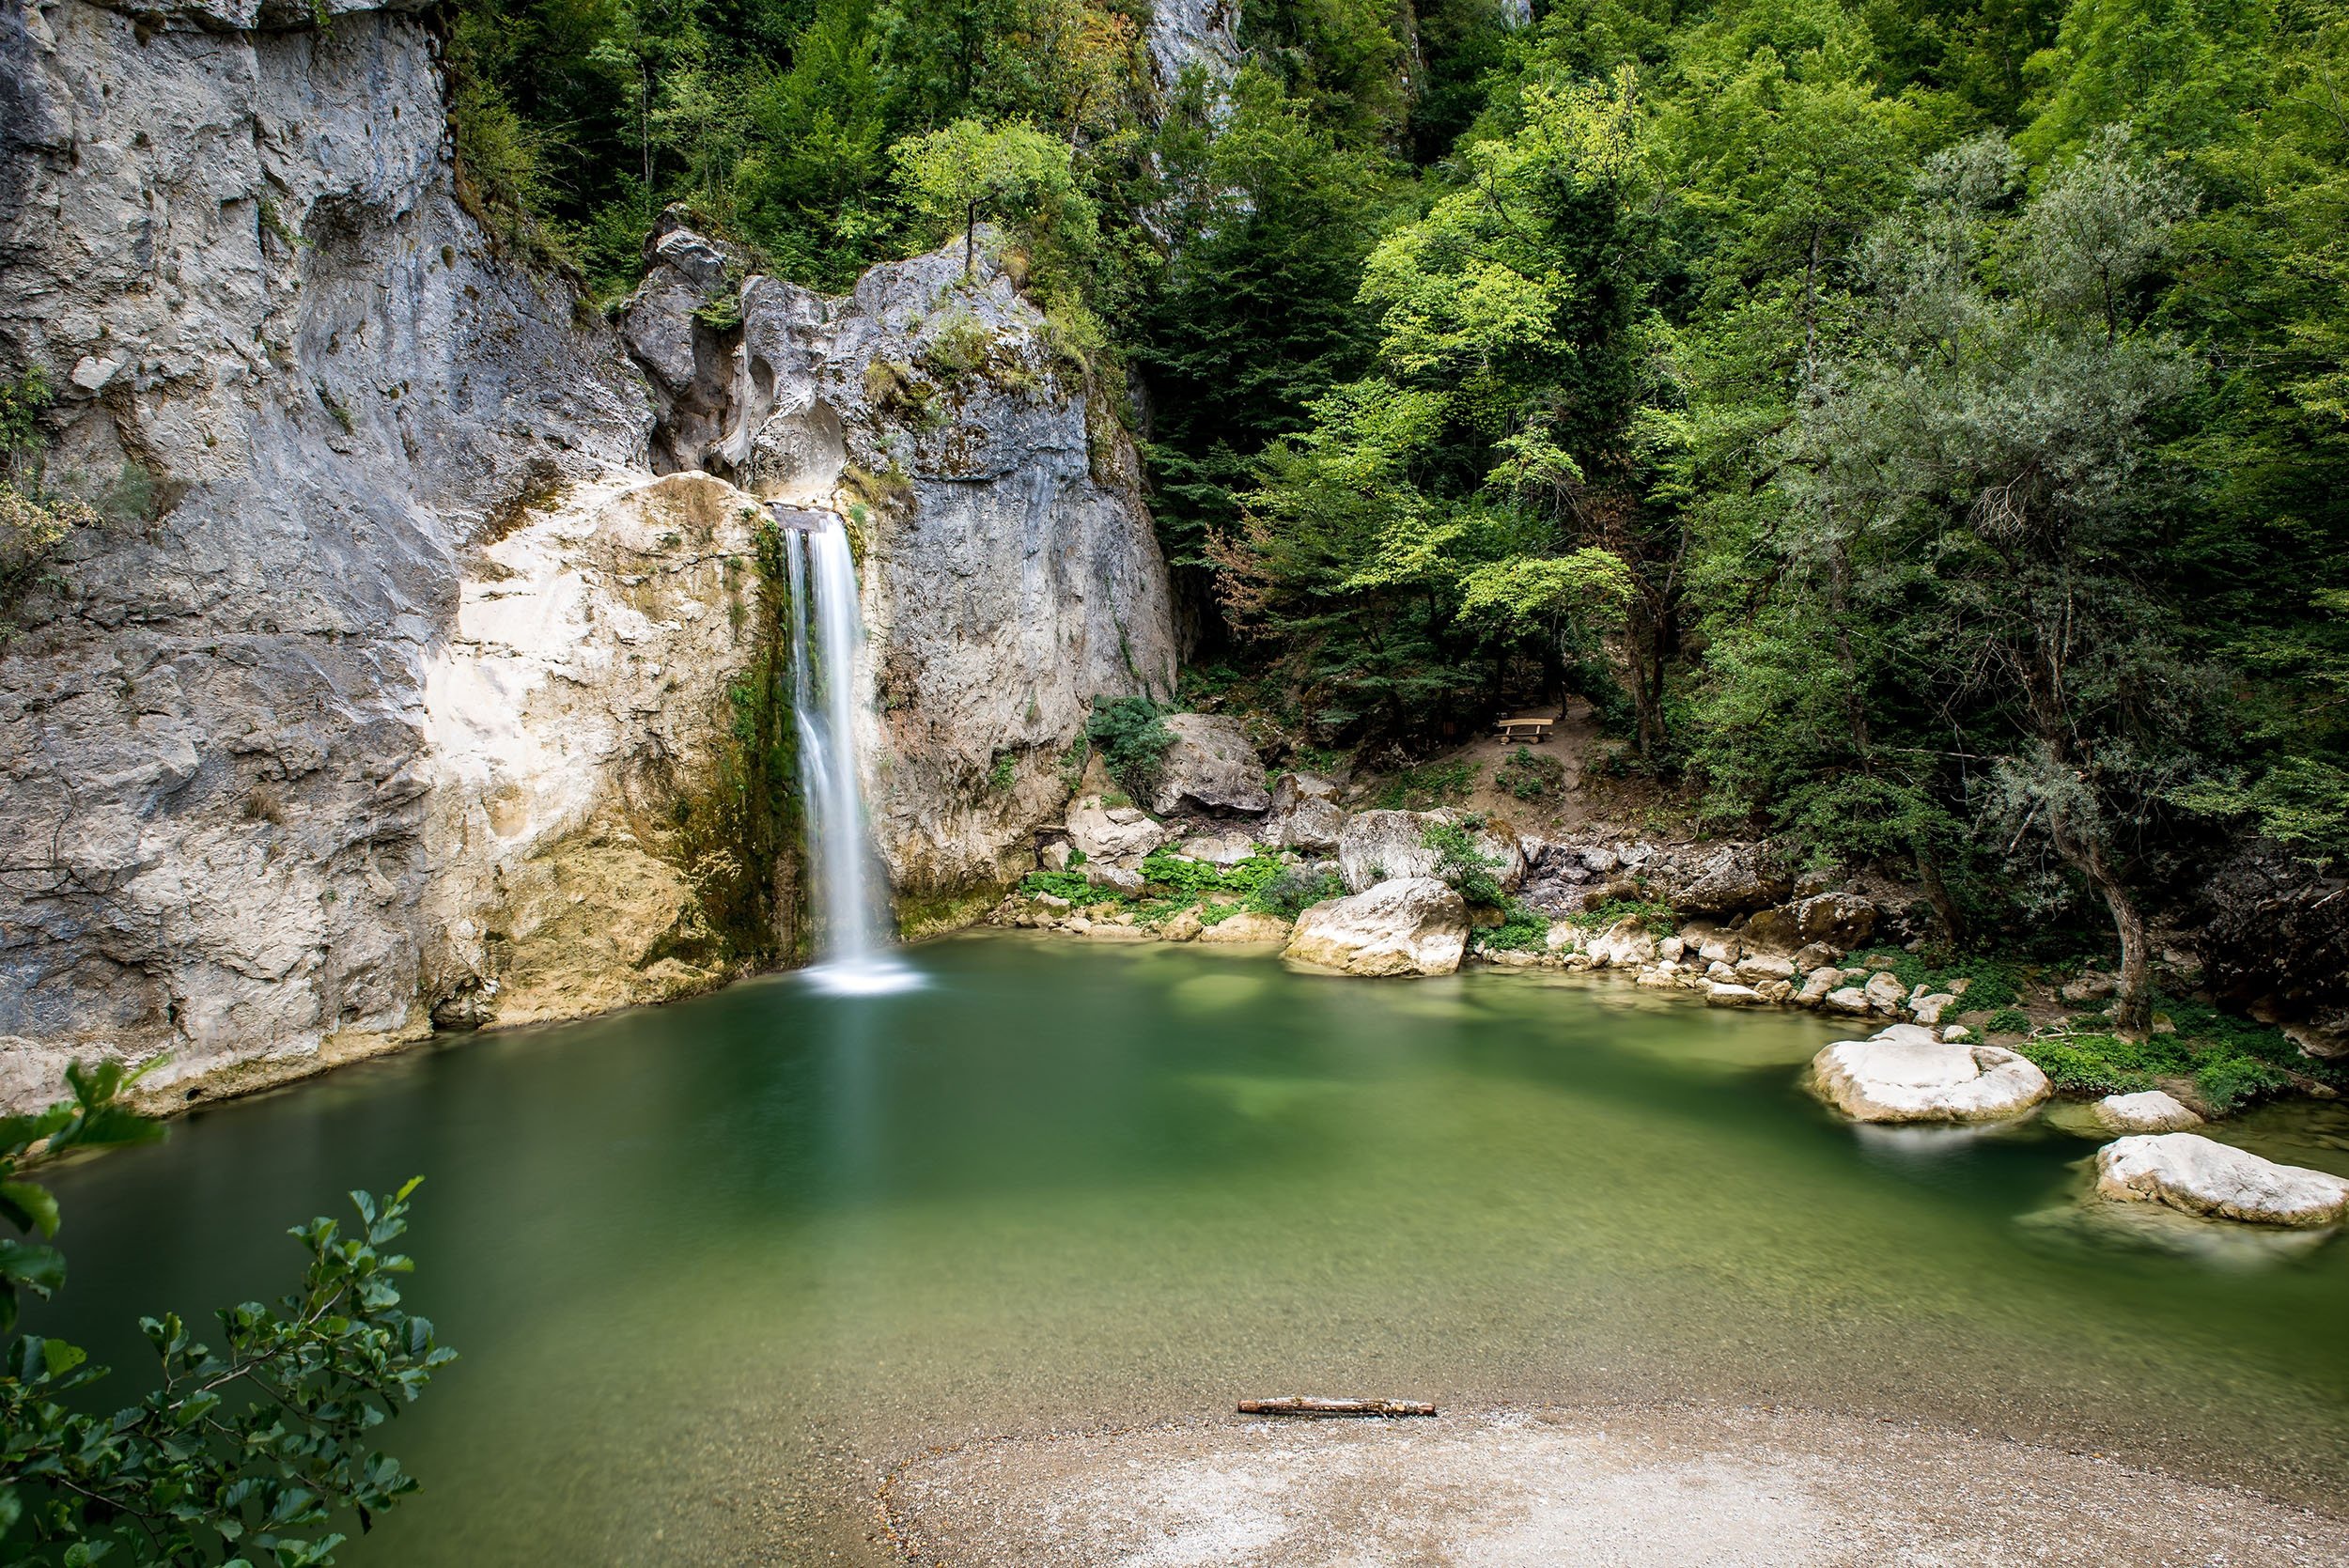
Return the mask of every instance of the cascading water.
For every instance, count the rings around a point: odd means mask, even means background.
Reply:
[[[833,992],[863,994],[899,989],[917,982],[910,969],[887,955],[886,916],[877,901],[856,754],[856,669],[863,640],[855,567],[847,531],[835,514],[779,506],[789,591],[793,698],[807,840],[815,893],[817,962],[807,973],[811,983]]]

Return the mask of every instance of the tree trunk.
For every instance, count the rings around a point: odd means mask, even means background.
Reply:
[[[1914,847],[1914,862],[1921,885],[1952,943],[1962,943],[1965,937],[1965,922],[1933,856],[1920,844]]]
[[[2129,889],[2110,862],[2093,830],[2085,837],[2065,818],[2061,807],[2050,807],[2051,836],[2059,852],[2082,875],[2107,905],[2120,944],[2121,959],[2113,1014],[2115,1033],[2141,1040],[2151,1032],[2150,964],[2145,919]]]
[[[966,229],[966,256],[965,282],[969,283],[975,278],[975,226],[978,203],[974,200],[968,204]]]

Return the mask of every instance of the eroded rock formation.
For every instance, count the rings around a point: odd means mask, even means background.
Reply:
[[[21,629],[0,653],[0,1101],[41,1101],[71,1055],[172,1056],[148,1089],[176,1097],[296,1073],[445,1024],[553,1017],[696,988],[788,948],[789,859],[739,731],[773,671],[757,503],[836,505],[862,541],[880,721],[869,742],[885,858],[915,893],[990,883],[1066,796],[1060,765],[1094,694],[1172,689],[1174,646],[1160,565],[1123,432],[996,262],[963,279],[960,249],[876,271],[845,301],[744,275],[725,248],[673,228],[622,337],[562,286],[496,255],[459,198],[431,32],[406,6],[332,0],[325,28],[306,4],[42,1],[0,11],[0,363],[42,367],[58,392],[50,482],[103,502],[110,520],[70,540],[54,582],[8,611]]]

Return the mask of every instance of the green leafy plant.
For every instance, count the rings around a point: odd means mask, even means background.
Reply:
[[[1296,919],[1306,908],[1345,894],[1345,881],[1334,873],[1312,870],[1303,866],[1284,866],[1250,899],[1252,908],[1290,920]]]
[[[1505,906],[1503,921],[1499,925],[1480,928],[1472,934],[1475,946],[1484,952],[1539,952],[1546,946],[1548,925],[1548,919],[1518,901],[1512,900]]]
[[[1494,777],[1497,785],[1514,798],[1530,803],[1555,800],[1563,794],[1565,776],[1564,764],[1555,755],[1542,753],[1521,747],[1511,753],[1496,769]]]
[[[2033,1025],[2029,1015],[2017,1008],[2010,1006],[1993,1011],[1985,1021],[1984,1028],[1988,1032],[2029,1034]]]
[[[1097,703],[1087,720],[1086,736],[1109,772],[1134,799],[1148,800],[1158,784],[1165,753],[1174,742],[1174,735],[1162,722],[1165,710],[1148,697],[1135,696],[1109,699]]]
[[[1439,821],[1423,830],[1422,845],[1437,854],[1434,875],[1455,887],[1470,904],[1499,908],[1504,904],[1506,895],[1494,873],[1502,861],[1482,849],[1475,836],[1482,824],[1473,818],[1463,822]]]
[[[377,1428],[418,1396],[456,1352],[438,1344],[429,1320],[405,1312],[395,1282],[412,1264],[388,1248],[405,1232],[414,1180],[382,1198],[350,1194],[361,1225],[350,1233],[325,1217],[291,1231],[310,1255],[300,1288],[273,1309],[251,1301],[220,1312],[221,1348],[196,1342],[176,1313],[140,1323],[161,1363],[162,1384],[132,1405],[97,1415],[86,1408],[107,1372],[65,1341],[27,1335],[10,1341],[0,1374],[0,1532],[12,1542],[11,1563],[79,1568],[98,1562],[290,1568],[329,1563],[344,1539],[335,1519],[354,1514],[364,1531],[380,1513],[417,1491],[418,1483],[376,1445]],[[146,1141],[163,1129],[117,1103],[134,1075],[108,1063],[67,1072],[72,1099],[40,1114],[0,1121],[0,1214],[41,1243],[8,1242],[0,1254],[0,1308],[12,1325],[21,1289],[46,1298],[64,1285],[65,1261],[47,1242],[59,1229],[58,1206],[48,1189],[16,1174],[25,1155]]]
[[[1464,800],[1472,789],[1481,766],[1461,758],[1407,768],[1386,781],[1377,797],[1378,808],[1392,810],[1427,810]]]

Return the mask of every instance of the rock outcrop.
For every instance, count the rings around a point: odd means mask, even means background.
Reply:
[[[2203,1125],[2203,1118],[2172,1096],[2156,1089],[2134,1093],[2105,1095],[2089,1108],[2093,1120],[2106,1130],[2121,1133],[2155,1133],[2186,1130]]]
[[[743,272],[723,248],[674,226],[655,239],[651,270],[623,319],[630,341],[662,385],[673,417],[697,422],[679,460],[706,462],[766,501],[839,511],[858,542],[875,729],[861,737],[877,846],[901,896],[1003,885],[1031,868],[1032,830],[1058,812],[1069,787],[1062,770],[1095,698],[1174,691],[1176,652],[1168,577],[1139,489],[1139,460],[1081,363],[1058,353],[1042,313],[1019,292],[985,230],[969,275],[962,245],[870,270],[845,298]],[[715,304],[740,326],[716,334],[692,315],[696,303]]]
[[[1943,1043],[1921,1026],[1894,1024],[1866,1041],[1840,1041],[1822,1049],[1812,1061],[1812,1079],[1821,1096],[1850,1119],[1872,1123],[1999,1121],[2026,1111],[2048,1096],[2051,1085],[2038,1067],[2018,1054],[1997,1047]]]
[[[303,6],[206,0],[121,7],[48,0],[0,11],[0,364],[44,367],[54,387],[52,481],[104,500],[108,522],[73,538],[0,652],[0,834],[13,846],[0,888],[0,1094],[13,1107],[46,1099],[70,1056],[171,1054],[169,1098],[288,1075],[450,1024],[513,1021],[676,994],[787,951],[791,850],[762,827],[767,782],[731,778],[732,819],[706,797],[746,700],[770,722],[754,671],[773,669],[750,502],[837,509],[861,551],[877,722],[864,742],[880,848],[902,892],[955,892],[1024,871],[1034,827],[1060,813],[1067,754],[1095,696],[1172,690],[1174,641],[1165,580],[1129,445],[1081,365],[1053,355],[1041,316],[991,258],[966,279],[959,248],[874,270],[843,300],[746,274],[739,256],[671,223],[619,331],[486,239],[453,174],[433,33],[417,6],[330,0],[331,28]]]
[[[0,1031],[25,1097],[46,1096],[70,1054],[173,1055],[155,1090],[239,1065],[262,1078],[419,1032],[429,1008],[430,778],[423,679],[456,622],[470,550],[501,536],[537,497],[635,464],[651,412],[612,334],[565,290],[497,259],[457,199],[430,29],[414,16],[342,4],[326,30],[303,8],[234,4],[123,8],[58,0],[0,12],[0,362],[46,367],[56,389],[52,479],[107,494],[107,524],[69,541],[53,587],[16,607],[23,629],[0,651],[0,835],[12,846],[0,891]]]
[[[1469,930],[1468,910],[1460,895],[1446,884],[1430,877],[1391,878],[1359,893],[1313,905],[1300,913],[1283,955],[1292,960],[1346,974],[1370,976],[1444,974],[1456,970],[1465,953]]]
[[[1237,722],[1225,716],[1198,713],[1175,713],[1162,722],[1173,738],[1160,758],[1151,809],[1162,815],[1185,809],[1220,813],[1263,814],[1271,803],[1262,760]]]
[[[2295,1227],[2328,1226],[2349,1219],[2349,1180],[2306,1168],[2281,1165],[2192,1132],[2125,1137],[2101,1148],[2096,1157],[2098,1196],[2118,1201],[2157,1202],[2186,1213],[2213,1218]]]
[[[1452,813],[1374,810],[1355,814],[1345,821],[1337,845],[1341,873],[1349,890],[1359,893],[1387,879],[1433,877],[1439,866],[1440,853],[1425,842],[1431,830],[1461,825]],[[1524,857],[1514,833],[1495,825],[1480,825],[1469,832],[1475,851],[1491,862],[1494,878],[1504,888],[1516,886],[1524,876]]]
[[[790,944],[768,924],[791,908],[757,881],[773,871],[742,856],[743,752],[730,743],[738,714],[730,691],[770,650],[754,541],[763,515],[741,491],[706,474],[624,476],[587,483],[479,550],[452,629],[425,670],[425,981],[439,1023],[530,1022],[670,998],[722,983],[744,951]]]

